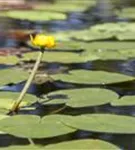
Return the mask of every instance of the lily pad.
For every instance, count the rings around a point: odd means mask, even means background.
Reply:
[[[90,41],[101,40],[105,40],[112,39],[114,35],[112,33],[108,33],[108,34],[105,32],[102,33],[98,31],[89,30],[85,30],[83,31],[77,31],[77,33],[73,35],[74,34],[71,34],[71,38],[75,38],[77,40]]]
[[[6,115],[0,114],[0,120],[6,118],[10,116]],[[6,134],[4,132],[0,131],[0,135],[2,134]]]
[[[0,70],[0,78],[1,76],[0,81],[0,85],[5,85],[11,83],[15,83],[23,81],[27,79],[29,75],[29,73],[25,71],[18,69],[11,68],[13,69],[6,69]]]
[[[75,140],[71,141],[63,142],[56,144],[51,144],[46,146],[45,149],[50,150],[55,150],[53,149],[57,150],[55,149],[60,150],[68,150],[66,149],[71,150],[75,149],[78,150],[76,149],[80,150],[78,149],[83,150],[100,150],[103,149],[101,150],[109,149],[116,150],[120,149],[116,146],[108,142],[100,140],[94,140],[86,139],[84,140]]]
[[[77,129],[91,131],[97,132],[108,133],[119,134],[117,133],[124,134],[134,134],[135,132],[135,125],[134,127],[135,122],[135,118],[133,117],[126,116],[122,115],[106,114],[91,114],[86,115],[83,115],[71,117],[72,116],[67,116],[70,118],[63,119],[63,123],[66,125]]]
[[[12,146],[4,147],[0,148],[2,150],[43,150],[42,147],[34,146],[31,145],[27,146]]]
[[[135,78],[126,75],[115,73],[111,73],[103,71],[90,71],[79,70],[75,71],[72,71],[68,74],[60,74],[52,75],[53,79],[58,80],[60,80],[68,82],[78,83],[95,84],[106,84],[111,83],[122,82],[130,80],[132,80]]]
[[[115,99],[114,101],[111,101],[111,105],[114,106],[135,106],[135,96],[125,96],[119,99]]]
[[[123,8],[121,12],[117,12],[117,15],[122,18],[135,19],[135,8],[133,7],[129,7],[127,8]]]
[[[45,117],[42,118],[42,120],[39,116],[31,115],[18,115],[10,117],[0,120],[0,131],[2,131],[9,134],[19,137],[28,138],[45,138],[52,137],[56,136],[70,133],[75,131],[76,129],[71,128],[64,125],[60,120],[62,115],[49,115]],[[66,120],[66,116],[62,116],[65,117]]]
[[[0,56],[0,64],[12,64],[13,65],[19,62],[19,58],[18,58],[15,56]]]
[[[117,59],[122,60],[130,58],[134,58],[135,56],[135,49],[109,49],[111,50],[107,49],[104,49],[100,48],[102,49],[93,50],[93,51],[89,49],[90,50],[85,51],[87,52],[83,54],[85,58],[86,57],[88,61],[89,57],[91,57],[91,55],[94,55],[101,60]]]
[[[117,39],[123,41],[123,40],[130,41],[134,41],[135,39],[135,31],[133,32],[126,32],[122,34],[118,34],[117,37]]]
[[[18,97],[19,97],[20,93],[8,92],[0,92],[0,110],[3,109],[10,110],[13,105],[13,104]],[[20,107],[29,105],[35,102],[36,100],[37,102],[37,97],[29,94],[26,94],[23,101],[22,102],[20,106]]]
[[[52,51],[48,52],[46,51],[42,59],[42,61],[53,62],[69,63],[74,62],[82,62],[87,61],[87,60],[86,56],[80,55],[82,54],[67,52],[50,52]],[[24,54],[24,58],[23,56],[22,60],[28,60],[26,61],[31,60],[36,60],[37,58],[38,53],[37,52],[34,52],[30,53]],[[94,55],[90,55],[92,56],[87,59],[92,60],[94,60],[98,58]]]
[[[104,33],[106,32],[107,33],[115,33],[115,34],[127,32],[127,31],[131,32],[135,31],[134,24],[135,26],[135,23],[121,22],[117,22],[119,23],[107,23],[101,24],[94,26],[90,27],[89,29],[93,31]]]
[[[21,19],[32,20],[40,20],[44,21],[44,20],[59,19],[66,19],[66,15],[63,13],[55,12],[43,11],[33,10],[35,11],[31,10],[28,11],[24,10],[26,11],[15,10],[11,10],[13,11],[8,11],[6,12],[6,16],[10,17],[11,18]]]
[[[88,30],[84,30],[74,31],[75,30],[69,31],[64,31],[52,34],[60,41],[69,41],[73,38],[77,40],[87,41],[102,40],[106,40],[111,38],[114,36],[110,33],[111,34],[107,33],[109,34],[103,33],[98,32],[100,31],[94,31],[90,30],[86,29]]]
[[[135,40],[135,35],[134,37],[135,29],[134,30],[135,23],[103,23],[105,24],[101,24],[94,26],[93,26],[88,29],[76,31],[72,30],[73,31],[66,31],[55,33],[54,32],[54,36],[56,36],[58,40],[63,41],[69,41],[74,38],[75,39],[81,41],[98,41],[103,40],[101,41],[112,40],[122,41],[126,40],[130,41]]]
[[[56,0],[55,3],[51,4],[50,3],[46,4],[48,3],[42,4],[42,3],[35,6],[36,9],[44,10],[55,11],[60,11],[64,12],[71,11],[83,11],[89,6],[87,5],[92,6],[95,4],[95,0],[92,0],[88,1],[90,0],[80,1],[81,0],[77,1],[79,0],[70,1],[70,3],[67,1],[60,0]]]
[[[105,104],[111,102],[113,100],[118,99],[118,95],[115,93],[109,90],[104,89],[88,88],[86,88],[84,89],[65,90],[56,92],[51,92],[53,93],[48,94],[48,97],[56,97],[60,96],[62,97],[63,94],[63,97],[65,96],[65,98],[59,98],[54,99],[50,100],[51,101],[46,104],[56,104],[56,102],[58,103],[62,102],[64,103],[65,101],[66,105],[67,105],[71,107],[78,108],[76,107],[81,107],[96,106]]]
[[[127,54],[128,52],[128,51],[135,49],[135,42],[131,42],[127,41],[129,42],[124,41],[120,42],[122,41],[113,42],[115,41],[102,41],[97,42],[93,42],[87,43],[77,42],[76,45],[79,44],[80,44],[80,46],[84,49],[91,51],[95,50],[95,51],[99,50],[100,53],[100,50],[104,50],[109,53],[109,51],[114,50],[118,50],[122,51],[123,50],[127,50]],[[65,43],[65,46],[69,45]],[[69,43],[71,42],[66,42]]]

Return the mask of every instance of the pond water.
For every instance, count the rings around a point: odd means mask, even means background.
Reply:
[[[126,21],[130,22],[134,22],[134,18],[130,18],[115,16],[111,16],[104,20],[103,16],[94,15],[94,12],[98,9],[89,9],[92,11],[78,12],[65,12],[67,19],[61,20],[60,19],[45,21],[32,21],[16,19],[5,17],[1,17],[0,30],[0,55],[5,56],[12,55],[22,59],[24,54],[32,51],[31,47],[27,43],[29,36],[29,30],[34,34],[40,31],[44,31],[44,30],[48,33],[56,34],[62,31],[79,31],[83,29],[88,30],[91,26],[99,24],[105,22],[122,22]],[[82,62],[70,61],[69,62],[49,61],[43,60],[39,69],[39,73],[47,73],[51,75],[62,73],[66,74],[70,74],[70,71],[82,70],[91,71],[105,71],[111,73],[118,73],[134,77],[135,73],[135,56],[124,59],[103,59],[87,60]],[[117,93],[120,98],[124,96],[135,96],[135,79],[119,82],[114,82],[105,84],[97,83],[96,84],[90,83],[84,83],[68,82],[61,79],[55,79],[57,80],[44,82],[40,84],[36,83],[32,84],[27,92],[31,94],[36,96],[41,97],[46,94],[49,98],[49,93],[61,90],[72,89],[98,88],[103,89],[108,89]],[[74,108],[67,106],[63,110],[63,104],[49,104],[43,105],[38,102],[31,105],[37,109],[35,110],[21,110],[17,113],[22,114],[33,114],[38,115],[42,117],[48,114],[55,114],[55,111],[61,109],[57,113],[59,114],[72,115],[74,116],[84,114],[104,113],[124,115],[131,116],[135,117],[135,105],[129,106],[113,106],[109,104],[109,103],[97,106],[90,106],[79,108]],[[36,143],[45,145],[47,144],[58,143],[64,141],[69,141],[73,139],[85,139],[89,138],[94,139],[99,139],[107,141],[116,145],[122,150],[131,149],[131,150],[135,148],[135,134],[113,134],[101,132],[94,132],[79,130],[68,134],[50,138],[34,139],[32,140]],[[120,45],[127,41],[125,45],[130,48],[134,49],[135,45],[132,45],[135,39],[120,41],[112,40],[96,39],[92,41],[87,40],[83,39],[76,41],[73,36],[71,39],[73,43],[80,42],[81,47],[77,48],[74,46],[68,47],[64,50],[65,54],[69,52],[75,55],[81,55],[84,51],[84,54],[87,50],[86,45],[97,41],[97,48],[99,43],[99,48],[101,44],[105,45],[108,42],[115,45],[118,41]],[[14,136],[8,134],[0,136],[0,146],[17,145],[24,145],[29,143],[27,139],[23,138],[18,138]],[[15,64],[7,64],[1,63],[0,68],[1,70],[9,68],[22,68],[25,70],[30,70],[33,66],[35,61],[26,59],[22,61]],[[25,80],[15,84],[11,83],[4,85],[0,87],[0,91],[4,91],[21,92],[24,86]],[[61,52],[62,48],[57,48],[53,51]],[[126,47],[121,45],[119,49],[125,48]],[[100,48],[105,50],[104,46]],[[27,49],[23,50],[22,51],[22,47]],[[91,18],[87,17],[91,14]],[[55,99],[55,97],[51,97],[51,99]]]

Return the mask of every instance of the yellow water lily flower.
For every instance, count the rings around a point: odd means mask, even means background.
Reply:
[[[34,46],[42,47],[43,49],[43,47],[46,48],[51,48],[55,46],[55,40],[53,36],[47,36],[43,34],[37,34],[34,38],[31,34],[30,37],[31,41]]]

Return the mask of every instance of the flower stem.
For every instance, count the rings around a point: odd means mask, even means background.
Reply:
[[[31,145],[35,145],[34,142],[31,138],[28,138],[28,140],[30,144]]]
[[[32,82],[34,78],[38,68],[41,60],[43,56],[44,52],[44,51],[42,48],[41,51],[40,50],[39,55],[37,59],[33,69],[25,85],[18,98],[14,103],[11,109],[10,113],[13,113],[18,111],[20,103],[21,103],[26,93]]]

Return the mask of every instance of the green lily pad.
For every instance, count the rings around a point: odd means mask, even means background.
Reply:
[[[84,51],[83,53],[82,51],[82,56],[85,57],[85,60],[91,60],[94,55],[95,57],[95,58],[103,60],[112,59],[126,59],[135,57],[135,42],[125,42],[127,41],[119,42],[110,42],[106,41],[100,42],[92,42],[88,43],[78,42],[66,41],[64,42],[59,42],[56,48],[63,50],[63,51],[66,50],[72,49],[70,50],[83,49]]]
[[[72,71],[68,74],[60,74],[52,75],[53,79],[58,80],[60,80],[68,82],[78,83],[95,84],[106,84],[111,83],[122,82],[130,80],[132,80],[135,78],[125,75],[116,73],[112,73],[111,71],[111,73],[103,71],[90,71],[79,70],[75,71]]]
[[[124,18],[135,19],[135,8],[133,7],[129,7],[127,8],[123,8],[121,12],[117,12],[117,15],[122,18]]]
[[[115,99],[114,101],[111,101],[111,105],[114,106],[134,106],[135,104],[135,96],[125,96],[119,99]]]
[[[116,146],[108,142],[101,140],[94,140],[86,139],[84,140],[76,140],[63,142],[56,144],[51,144],[46,146],[45,149],[50,150],[68,150],[66,149],[71,150],[75,149],[78,150],[76,149],[80,150],[78,149],[83,150],[101,150],[101,149],[103,150],[108,149],[116,150],[120,149]]]
[[[105,32],[102,33],[98,31],[89,30],[85,30],[83,31],[77,31],[77,33],[73,35],[74,34],[71,34],[71,38],[74,38],[78,40],[88,41],[103,40],[107,40],[113,38],[114,35],[112,33],[108,33],[108,34]]]
[[[46,4],[40,4],[40,3],[34,7],[37,9],[43,10],[56,11],[60,11],[64,12],[73,11],[84,11],[88,6],[91,7],[96,4],[95,0],[92,0],[88,1],[90,0],[80,1],[81,0],[77,1],[79,0],[70,1],[70,3],[67,1],[60,0],[56,0],[55,3],[52,4],[48,3],[50,4],[44,3]]]
[[[3,85],[11,83],[15,83],[20,82],[26,80],[27,80],[28,76],[29,76],[28,72],[18,69],[17,69],[11,68],[13,69],[6,69],[0,70],[0,78],[1,76],[0,81],[0,85]]]
[[[111,50],[107,49],[99,49],[95,50],[92,51],[88,50],[87,49],[86,53],[82,54],[84,55],[84,58],[85,56],[88,61],[89,57],[91,57],[91,55],[94,55],[101,60],[105,60],[114,59],[124,60],[130,58],[134,58],[135,56],[135,49],[116,49],[118,50],[114,49],[116,50],[111,49],[113,50],[109,49]]]
[[[42,60],[42,61],[53,62],[69,63],[74,62],[82,62],[87,61],[87,60],[86,56],[80,55],[82,54],[67,52],[53,52],[49,51],[51,52],[45,52],[43,57]],[[36,60],[37,58],[38,53],[37,52],[34,52],[30,53],[24,54],[24,57],[22,58],[23,62],[25,60],[29,61],[27,60]],[[92,56],[87,59],[92,60],[94,60],[98,58],[94,55],[90,55]]]
[[[9,116],[0,114],[0,120],[1,120],[8,117]]]
[[[4,147],[0,148],[2,150],[43,150],[42,147],[35,146],[29,145],[27,146],[12,146]]]
[[[13,65],[19,62],[19,58],[18,58],[15,56],[0,56],[0,64],[9,64]]]
[[[0,120],[8,117],[7,115],[0,114]],[[4,132],[0,131],[0,135],[2,134],[6,134]]]
[[[18,97],[19,97],[20,93],[8,92],[0,92],[0,110],[3,109],[1,110],[5,109],[9,111],[13,105],[13,104]],[[29,94],[26,94],[22,102],[21,103],[20,107],[29,105],[37,101],[37,97]]]
[[[121,41],[126,40],[130,41],[135,40],[135,35],[134,37],[135,29],[134,30],[135,23],[104,23],[106,24],[101,24],[91,27],[88,29],[76,31],[72,30],[73,31],[66,31],[55,33],[54,34],[55,38],[56,36],[58,40],[63,41],[69,41],[73,38],[80,41],[80,40],[85,41],[89,41],[102,40],[106,41],[107,40],[116,40]]]
[[[44,20],[59,19],[66,19],[66,15],[64,13],[54,12],[45,11],[31,10],[28,11],[24,10],[26,11],[18,10],[11,10],[13,11],[8,11],[6,12],[6,16],[10,17],[11,18],[21,19],[34,20],[40,20],[44,21]]]
[[[127,32],[120,34],[117,35],[117,39],[123,41],[124,40],[128,41],[132,41],[135,40],[135,31],[133,32]]]
[[[73,127],[77,129],[90,131],[99,132],[110,133],[119,134],[117,133],[124,134],[134,134],[135,132],[135,125],[134,127],[135,122],[135,118],[133,117],[126,116],[122,115],[104,114],[91,114],[86,115],[83,115],[71,117],[72,116],[68,116],[68,118],[64,119],[63,117],[63,123],[68,126]]]
[[[75,129],[66,126],[59,120],[61,119],[61,115],[49,115],[41,119],[40,117],[33,115],[18,115],[10,117],[0,120],[0,131],[2,131],[9,134],[19,137],[30,138],[45,138],[52,137],[56,136],[70,133],[75,131]],[[63,116],[63,118],[65,117],[67,116]]]
[[[75,30],[69,31],[64,31],[52,34],[56,37],[57,37],[57,40],[62,41],[69,41],[73,38],[79,40],[88,41],[101,40],[105,40],[109,39],[113,37],[113,34],[109,33],[108,34],[104,33],[100,33],[99,31],[94,31],[90,30],[86,29],[88,30],[84,30],[74,31]]]
[[[48,97],[58,97],[60,95],[64,97],[64,96],[66,97],[62,99],[61,97],[60,99],[58,98],[50,100],[50,102],[45,103],[47,104],[55,104],[59,103],[57,104],[61,103],[59,102],[64,103],[65,101],[66,105],[67,105],[71,107],[77,108],[78,107],[83,107],[94,106],[101,105],[111,102],[113,100],[118,99],[118,95],[115,93],[109,90],[103,89],[90,88],[86,88],[84,89],[80,89],[66,90],[55,92],[51,92],[53,93],[48,94]]]
[[[97,31],[102,33],[106,33],[104,32],[109,33],[115,33],[115,34],[119,33],[123,33],[129,31],[129,32],[134,31],[135,31],[134,27],[135,23],[121,22],[117,23],[106,23],[97,25],[90,28],[90,30],[94,31],[98,32]]]
[[[107,50],[109,54],[109,51],[116,50],[120,50],[120,52],[123,50],[127,50],[127,54],[128,52],[129,51],[135,49],[135,42],[131,42],[127,41],[129,42],[124,41],[120,42],[121,41],[116,42],[112,41],[100,41],[98,42],[93,42],[87,43],[77,42],[76,45],[78,44],[79,45],[80,43],[81,48],[85,49],[89,51],[93,51],[91,52],[95,51],[93,50],[101,52],[100,50],[105,50],[107,54]],[[70,42],[67,42],[67,45],[65,41],[65,46],[68,46],[68,43],[69,43],[73,44]]]

